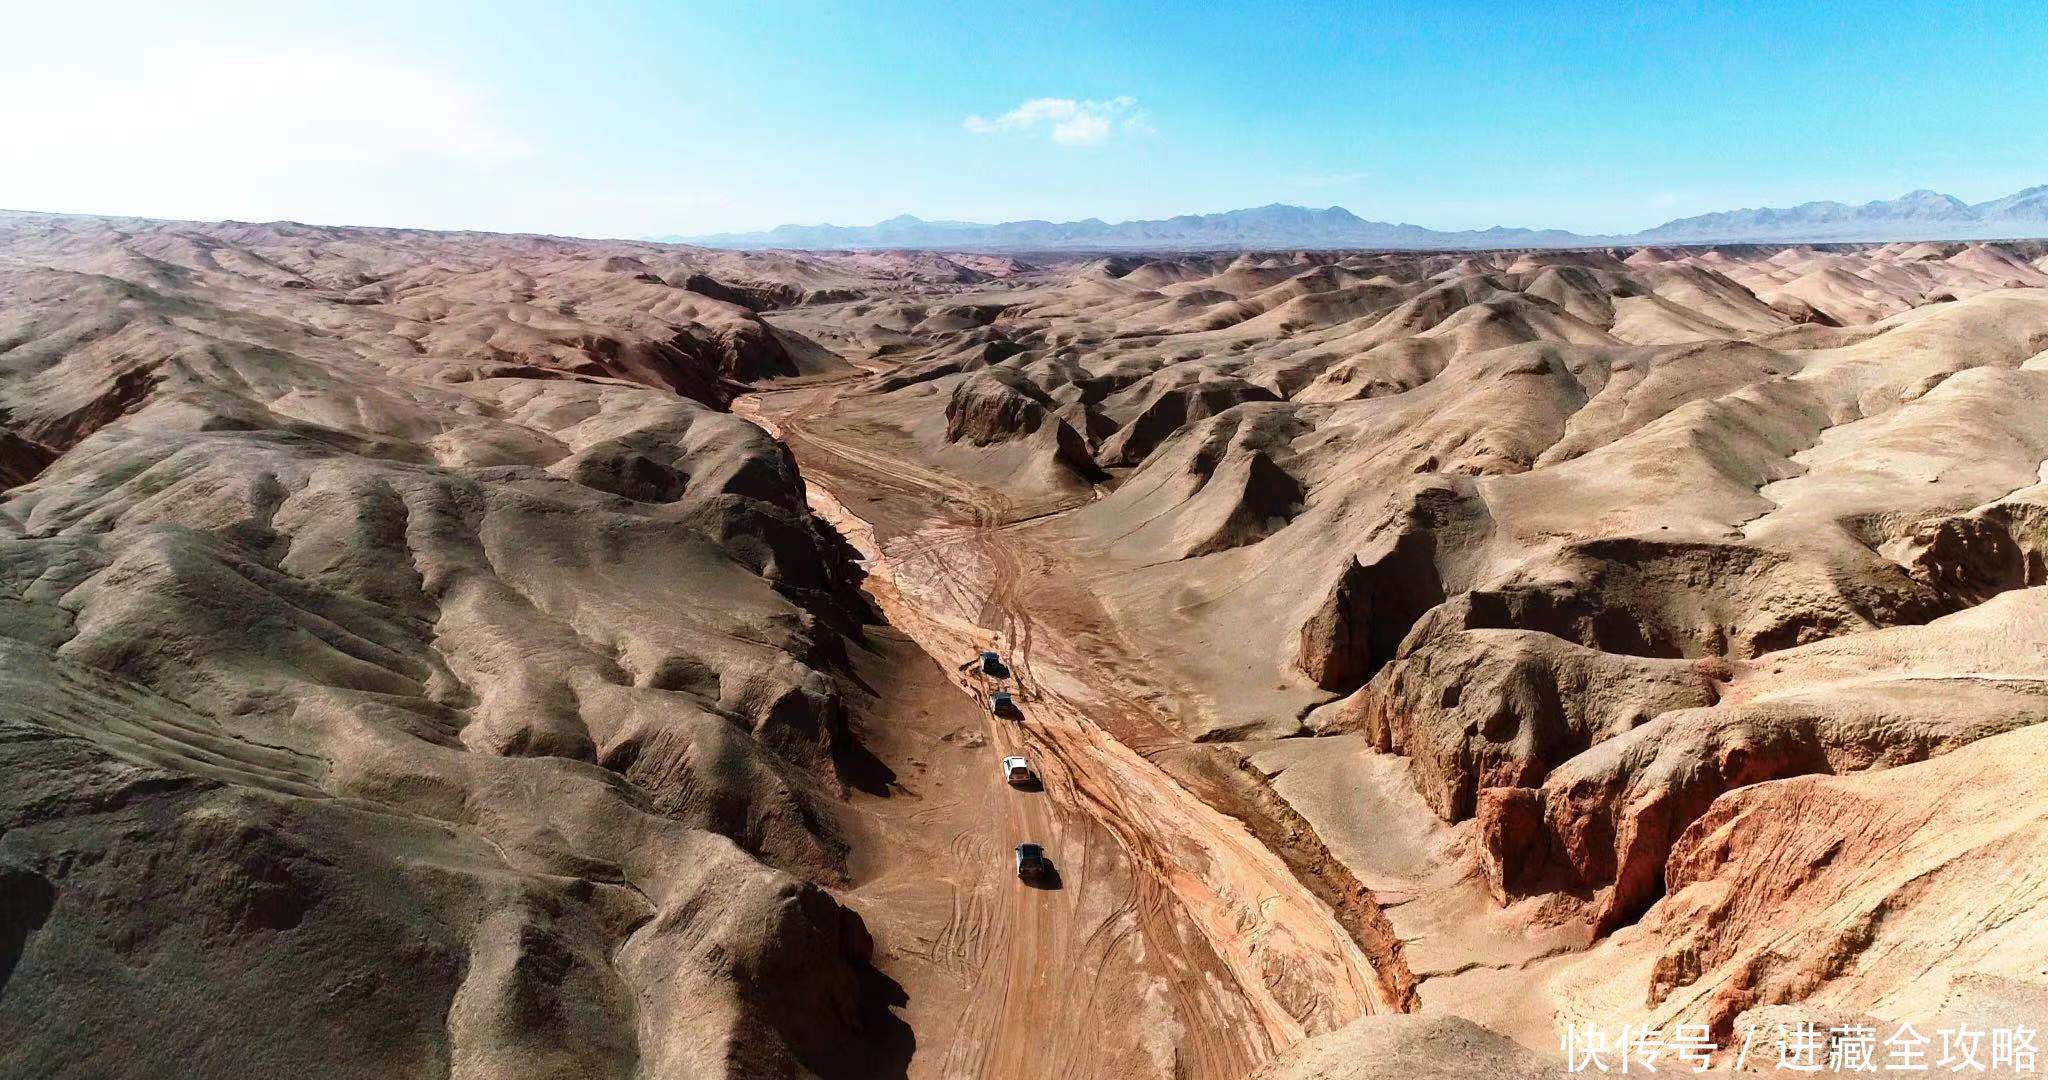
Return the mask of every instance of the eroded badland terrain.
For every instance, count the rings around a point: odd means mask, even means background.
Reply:
[[[1138,257],[751,253],[534,236],[0,216],[0,1039],[7,1076],[636,1077],[1369,1077],[1545,1074],[1564,1023],[1708,1024],[1721,1036],[1764,1017],[2011,1023],[2048,1005],[2048,248],[2036,243]],[[1053,872],[1020,882],[1012,848],[1042,843]],[[1006,784],[1004,756],[1026,756],[1039,782]]]

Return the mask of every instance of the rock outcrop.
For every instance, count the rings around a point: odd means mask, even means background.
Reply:
[[[0,885],[0,1034],[11,1064],[39,1075],[847,1075],[894,1024],[862,922],[820,886],[844,878],[846,845],[830,814],[853,743],[832,671],[864,609],[848,552],[810,513],[788,452],[757,427],[718,411],[735,381],[787,369],[776,334],[743,308],[661,283],[660,252],[535,239],[235,225],[113,228],[87,219],[28,219],[2,224],[0,398],[16,449],[0,514]]]
[[[1080,270],[1009,300],[995,327],[1019,351],[970,383],[960,367],[932,377],[932,400],[962,405],[950,434],[1008,435],[1055,415],[1069,418],[1109,475],[1088,504],[1046,527],[1089,572],[1088,586],[1144,661],[1143,694],[1173,697],[1172,722],[1190,739],[1357,731],[1379,750],[1405,755],[1424,804],[1471,841],[1472,870],[1511,918],[1612,936],[1658,908],[1692,829],[1728,804],[1814,774],[1844,778],[1927,766],[2041,722],[2042,461],[2048,460],[2048,423],[2035,405],[2048,391],[2048,292],[2007,286],[2036,244],[1510,252],[1185,256]],[[999,490],[1010,482],[963,437],[926,460]],[[950,329],[892,343],[919,378],[965,339]],[[856,413],[913,430],[914,383]],[[1480,983],[1486,960],[1422,989]],[[1756,999],[1790,1003],[1805,991],[1779,988]]]

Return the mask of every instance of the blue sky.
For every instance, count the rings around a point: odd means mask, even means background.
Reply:
[[[2048,4],[1738,3],[1121,4],[1067,11],[1029,4],[317,4],[59,5],[0,2],[13,47],[0,71],[0,207],[163,216],[501,229],[621,236],[760,228],[784,222],[864,224],[899,213],[976,220],[1152,217],[1286,201],[1448,229],[1504,224],[1621,232],[1692,212],[1828,198],[1862,201],[1929,186],[1975,202],[2048,180]]]

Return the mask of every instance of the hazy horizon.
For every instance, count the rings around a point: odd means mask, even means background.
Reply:
[[[378,221],[343,221],[285,217],[155,215],[113,210],[55,210],[39,207],[0,205],[0,213],[212,223],[243,222],[254,224],[286,223],[323,228],[354,228],[496,233],[561,237],[566,239],[686,243],[715,236],[766,233],[778,228],[869,228],[906,217],[931,225],[991,226],[1036,221],[1064,224],[1096,218],[1111,226],[1184,217],[1219,217],[1272,205],[1286,205],[1317,212],[1342,209],[1362,219],[1389,224],[1418,226],[1435,231],[1483,231],[1493,227],[1568,232],[1593,240],[1620,239],[1670,221],[1719,212],[1741,212],[1766,208],[1758,206],[1722,206],[1680,210],[1638,229],[1606,233],[1584,233],[1542,223],[1500,221],[1454,230],[1397,215],[1379,217],[1334,203],[1326,205],[1269,203],[1251,206],[1188,210],[1131,218],[1113,218],[1100,215],[1061,218],[1033,215],[994,221],[936,218],[905,211],[870,221],[788,221],[749,229],[719,228],[689,233],[671,230],[653,230],[636,233],[579,232],[541,228],[499,228],[469,225],[440,226]],[[1773,208],[1778,209],[1805,203],[1831,201],[1824,195]],[[1925,188],[1893,194],[1889,200],[1908,195]],[[1833,200],[1853,207],[1860,204],[1842,200]],[[1964,198],[1965,203],[1985,202]],[[1992,198],[2013,194],[2010,190]]]
[[[234,2],[197,16],[141,6],[10,12],[25,57],[1,73],[1,205],[22,210],[632,237],[754,231],[785,224],[868,224],[906,213],[928,220],[1140,220],[1269,204],[1340,205],[1364,218],[1458,230],[1503,225],[1620,235],[1688,214],[1831,199],[1854,204],[1930,187],[1976,203],[2043,181],[2048,132],[2023,120],[2048,108],[2048,88],[2020,78],[2048,14],[1999,8],[1865,7],[1851,26],[1822,5],[1773,6],[1768,35],[1746,4],[1689,13],[1441,5],[1426,12],[1253,8],[1186,14],[1130,5],[1082,13],[986,12],[969,27],[941,8],[894,3],[853,13],[810,3],[751,10],[623,3],[570,14],[539,5],[272,9]],[[1965,56],[1971,61],[1926,71],[1926,56]]]
[[[907,211],[871,221],[788,221],[760,229],[738,230],[722,229],[700,234],[673,234],[694,236],[767,231],[777,227],[820,228],[838,227],[865,228],[908,217],[927,224],[993,225],[1026,221],[1046,221],[1058,224],[1096,219],[1112,225],[1186,217],[1210,217],[1281,205],[1318,212],[1341,209],[1362,219],[1437,229],[1432,223],[1394,214],[1383,217],[1337,203],[1324,204],[1271,201],[1264,204],[1188,210],[1125,218],[1085,215],[1070,218],[1029,215],[997,221],[973,221],[964,219],[938,218]],[[1956,195],[1923,186],[1870,200],[1849,201],[1821,194],[1768,208],[1764,204],[1719,206],[1677,210],[1643,227],[1648,228],[1678,219],[1720,212],[1737,212],[1832,201],[1851,206],[1892,200],[1924,191]],[[1458,227],[1478,231],[1494,227],[1546,230],[1561,228],[1541,222],[1496,221],[1483,225]],[[2038,186],[2048,186],[2048,178],[2039,183],[1977,199],[1962,198],[1965,203],[1976,204]],[[1620,232],[1583,234],[1591,236],[1620,236],[1643,230],[1632,229]]]

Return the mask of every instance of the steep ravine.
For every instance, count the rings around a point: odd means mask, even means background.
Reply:
[[[1133,867],[1141,919],[1167,924],[1150,941],[1187,941],[1192,953],[1173,964],[1218,967],[1218,977],[1192,985],[1232,999],[1225,1011],[1244,1013],[1249,1022],[1236,1031],[1188,1031],[1188,1038],[1241,1040],[1232,1057],[1249,1065],[1364,1014],[1402,1011],[1413,1006],[1413,979],[1372,895],[1324,851],[1313,830],[1276,797],[1257,798],[1264,779],[1249,768],[1216,767],[1211,750],[1122,738],[1149,707],[1125,686],[1107,685],[1084,628],[1066,625],[1048,582],[1059,575],[1046,554],[1009,527],[999,497],[807,429],[804,421],[830,407],[838,389],[821,387],[742,398],[734,408],[789,442],[804,471],[810,505],[862,553],[868,591],[887,620],[948,669],[986,647],[1002,650],[1014,670],[1021,719],[987,721],[997,739],[1010,727],[1042,773],[1055,814],[1087,817],[1114,837]],[[871,521],[850,507],[875,505],[876,486],[887,484],[898,506],[915,493],[930,516]],[[1045,1003],[1029,993],[1014,995],[1015,1023],[1028,1024]],[[1184,1000],[1174,1010],[1183,1017],[1209,1013],[1215,1006]],[[983,681],[959,674],[962,692],[985,694]],[[1033,891],[1016,886],[1017,901],[1031,904]]]

